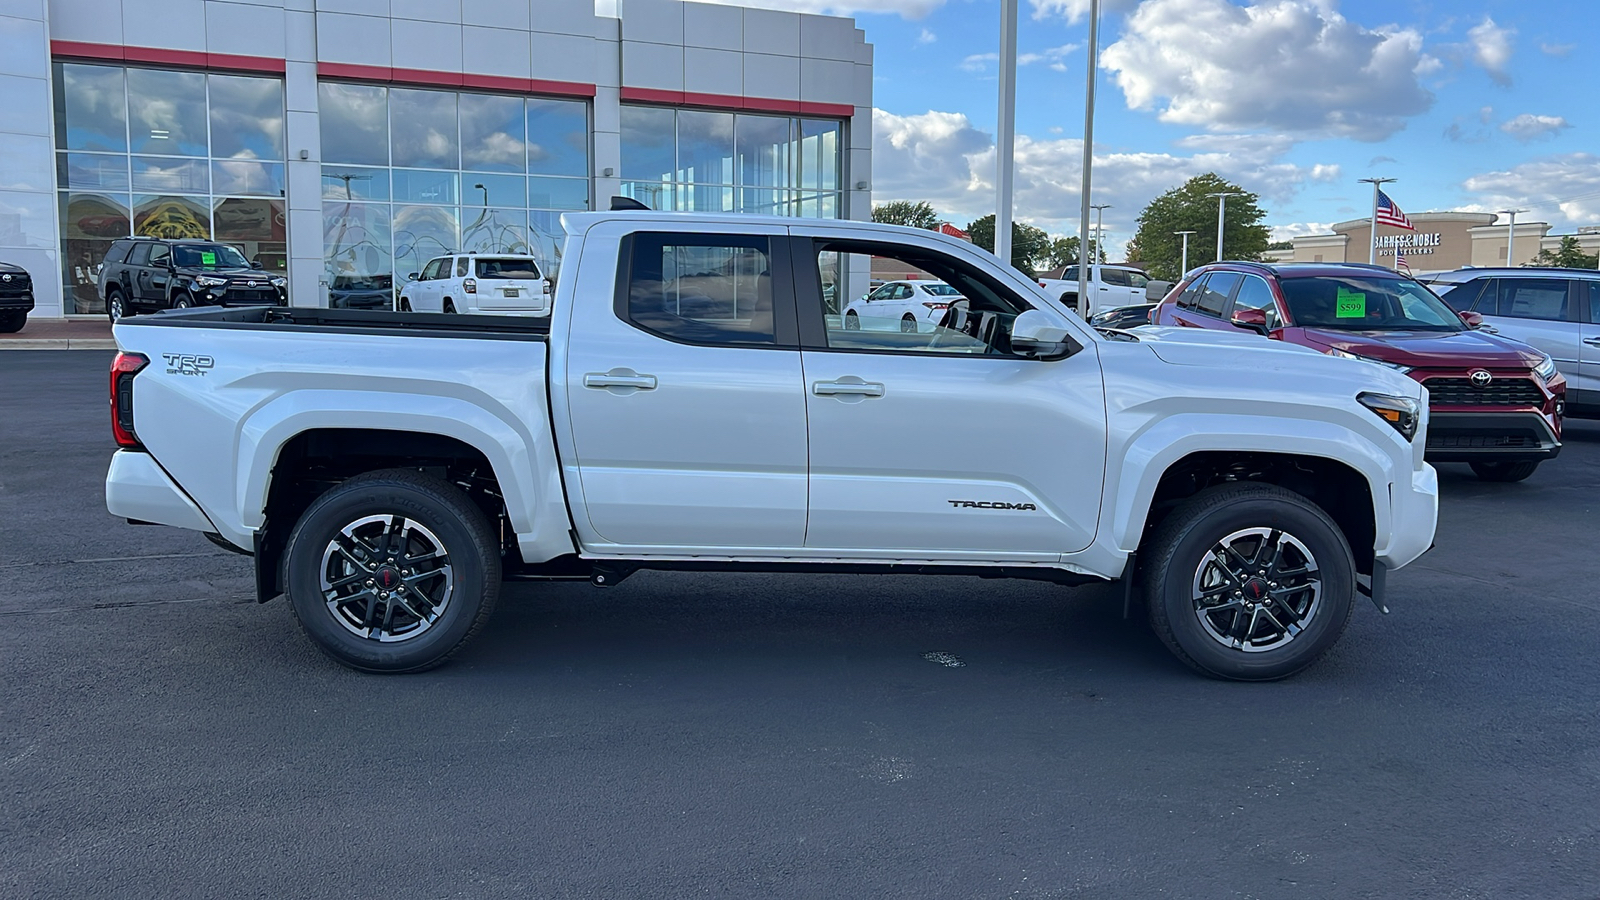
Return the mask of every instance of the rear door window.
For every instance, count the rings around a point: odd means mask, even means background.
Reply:
[[[1265,280],[1256,276],[1245,276],[1229,313],[1243,309],[1260,309],[1266,314],[1268,327],[1274,329],[1280,327],[1281,323],[1273,293]]]
[[[1479,308],[1481,312],[1512,318],[1564,321],[1568,318],[1569,300],[1569,289],[1573,282],[1562,279],[1545,279],[1501,278],[1495,280],[1498,288],[1496,311]]]
[[[619,298],[620,313],[634,326],[679,342],[708,345],[775,345],[774,270],[774,251],[769,237],[756,235],[715,235],[639,233],[631,237],[626,259],[625,298]],[[791,322],[793,317],[792,299],[787,311]]]
[[[455,277],[465,277],[468,273],[471,262],[470,258],[466,257],[457,258],[455,272]]]
[[[139,266],[144,266],[149,264],[150,251],[152,244],[148,243],[139,243],[134,245],[128,260],[128,265]]]
[[[1175,302],[1178,307],[1184,309],[1191,309],[1195,308],[1204,289],[1204,285],[1207,275],[1201,275],[1189,284],[1179,296]]]
[[[1229,272],[1213,272],[1208,278],[1203,291],[1197,302],[1196,311],[1209,315],[1221,317],[1231,294],[1241,278],[1240,274]]]
[[[1110,269],[1104,269],[1102,272],[1102,280],[1104,284],[1115,286],[1129,286],[1130,282],[1127,274],[1124,270]]]

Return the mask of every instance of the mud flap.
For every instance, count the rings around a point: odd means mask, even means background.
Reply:
[[[1385,603],[1387,567],[1382,561],[1374,560],[1373,572],[1367,585],[1362,585],[1358,575],[1357,588],[1359,592],[1369,597],[1382,615],[1390,612]]]

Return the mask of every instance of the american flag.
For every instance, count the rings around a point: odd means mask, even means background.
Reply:
[[[1403,271],[1408,274],[1411,274],[1411,269],[1405,258],[1403,248],[1396,246],[1395,251],[1395,265],[1396,271]]]
[[[1406,230],[1415,231],[1414,227],[1395,202],[1379,189],[1376,213],[1376,222],[1380,225],[1388,225]]]

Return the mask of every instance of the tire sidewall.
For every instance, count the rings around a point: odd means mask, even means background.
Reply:
[[[302,627],[325,651],[347,665],[371,672],[392,672],[424,669],[442,660],[470,634],[488,597],[489,580],[472,527],[426,492],[405,484],[377,480],[341,491],[337,489],[312,504],[293,531],[285,551],[283,580],[289,600]],[[399,514],[423,524],[442,541],[451,559],[454,592],[443,618],[422,635],[392,644],[361,638],[346,630],[326,607],[320,584],[322,555],[333,536],[350,523],[367,515]]]
[[[1196,666],[1215,676],[1239,680],[1272,680],[1290,675],[1311,664],[1336,642],[1344,630],[1352,611],[1356,584],[1352,555],[1343,534],[1330,522],[1313,511],[1282,499],[1248,498],[1214,510],[1194,521],[1179,535],[1162,581],[1160,597],[1173,639]],[[1259,527],[1280,528],[1306,544],[1316,559],[1323,584],[1318,612],[1304,631],[1286,645],[1273,650],[1248,653],[1223,646],[1205,631],[1193,609],[1192,585],[1195,573],[1205,555],[1221,538],[1236,531]]]

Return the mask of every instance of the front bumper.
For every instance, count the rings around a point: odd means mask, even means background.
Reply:
[[[167,525],[210,533],[216,532],[217,528],[184,491],[176,485],[149,453],[137,450],[118,450],[113,456],[106,480],[106,502],[108,511],[117,516],[138,522]]]
[[[31,312],[35,307],[35,300],[32,291],[27,291],[22,293],[0,294],[0,311],[9,312]]]
[[[1422,469],[1411,471],[1409,483],[1395,483],[1390,486],[1390,518],[1387,543],[1375,547],[1375,559],[1391,570],[1403,567],[1418,558],[1433,545],[1436,531],[1439,506],[1439,492],[1437,474],[1431,465],[1423,464]]]
[[[1432,412],[1427,431],[1426,459],[1432,462],[1509,461],[1529,461],[1550,459],[1559,455],[1562,445],[1547,416],[1532,409],[1514,412]]]

